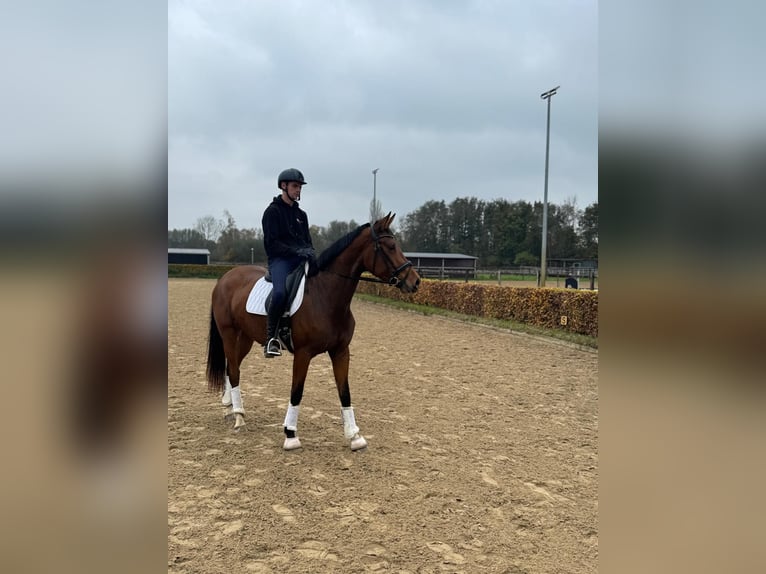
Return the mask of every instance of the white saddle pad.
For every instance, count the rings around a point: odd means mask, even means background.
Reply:
[[[265,281],[265,278],[261,278],[256,282],[249,295],[246,304],[246,311],[253,314],[262,315],[267,315],[265,304],[267,298],[273,288],[273,283]],[[291,305],[289,311],[291,317],[299,308],[303,300],[306,276],[305,273],[300,282],[296,296]]]

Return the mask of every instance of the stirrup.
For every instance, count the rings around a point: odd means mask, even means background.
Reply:
[[[281,356],[281,346],[279,340],[276,338],[270,338],[264,347],[264,356],[267,358],[271,358],[277,356]]]

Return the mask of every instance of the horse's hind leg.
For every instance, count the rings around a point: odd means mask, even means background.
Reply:
[[[241,332],[237,332],[233,329],[226,329],[222,334],[224,345],[224,350],[227,360],[227,378],[231,387],[230,393],[231,403],[231,408],[227,416],[233,415],[235,420],[234,430],[238,431],[245,426],[245,412],[242,401],[240,385],[240,366],[242,361],[251,349],[253,343],[251,339],[244,337]]]
[[[238,337],[238,360],[237,364],[240,365],[251,349],[253,344],[253,340],[247,338],[241,331]],[[227,363],[227,374],[226,372],[224,391],[221,400],[223,406],[228,407],[232,406],[232,402],[231,393],[232,387],[229,374],[228,373],[228,361]]]
[[[350,440],[350,447],[352,451],[359,450],[366,447],[367,443],[363,436],[359,433],[359,429],[355,421],[354,409],[351,405],[351,398],[348,378],[350,357],[348,346],[340,351],[330,353],[337,388],[341,404],[341,411],[344,428],[344,436],[346,440]]]
[[[224,391],[221,400],[222,405],[225,407],[232,407],[232,402],[231,393],[232,387],[228,371],[228,363],[227,365],[227,372],[225,378],[225,382]],[[241,365],[243,359],[249,352],[253,344],[252,339],[248,343],[242,340],[245,338],[240,334],[239,351],[239,364]]]

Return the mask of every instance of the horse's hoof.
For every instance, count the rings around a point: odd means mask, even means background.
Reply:
[[[246,425],[245,420],[242,414],[240,413],[235,413],[235,420],[234,431],[238,431]]]
[[[284,442],[283,448],[288,451],[298,449],[302,446],[298,437],[291,438],[287,437]]]
[[[355,451],[363,449],[367,447],[367,441],[360,434],[356,434],[352,440],[351,439],[350,447],[352,451]]]

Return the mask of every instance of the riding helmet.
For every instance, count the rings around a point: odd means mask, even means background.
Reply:
[[[307,184],[301,171],[297,169],[293,168],[283,170],[279,175],[278,180],[278,188],[281,189],[281,183],[286,182],[297,182],[303,185]]]

